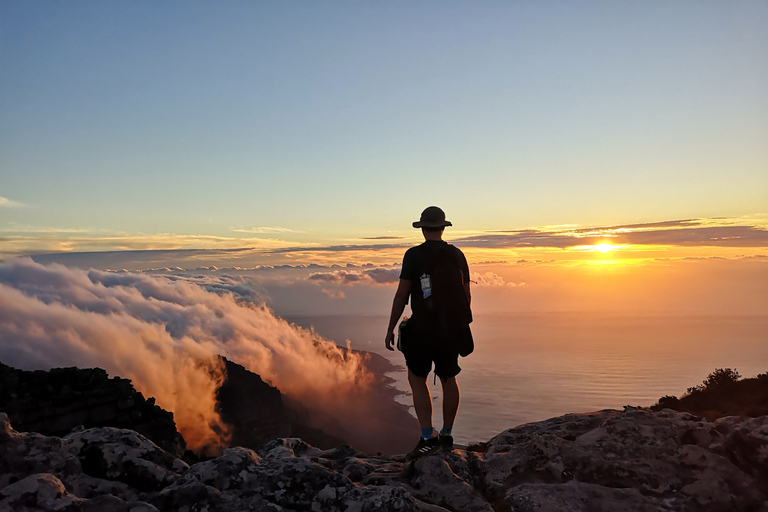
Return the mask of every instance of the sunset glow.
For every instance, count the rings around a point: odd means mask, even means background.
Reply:
[[[595,246],[594,245],[595,250],[596,250],[602,253],[607,253],[615,249],[613,245],[607,243],[603,243]]]

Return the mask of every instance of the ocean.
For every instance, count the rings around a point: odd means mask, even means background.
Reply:
[[[460,359],[461,373],[458,378],[461,390],[461,403],[454,430],[455,441],[463,444],[487,440],[508,428],[565,414],[635,406],[651,406],[663,395],[682,395],[688,387],[700,384],[715,368],[735,368],[746,378],[768,371],[768,316],[627,316],[567,313],[476,315],[472,325],[476,349],[469,357]],[[410,404],[402,354],[385,350],[383,343],[388,316],[354,316],[337,315],[292,317],[285,319],[306,328],[312,327],[316,332],[342,345],[349,341],[352,348],[371,351],[381,355],[402,368],[389,374],[403,393],[397,400]],[[439,428],[442,424],[439,398],[434,409],[435,426]],[[440,383],[429,382],[434,397],[440,397]]]

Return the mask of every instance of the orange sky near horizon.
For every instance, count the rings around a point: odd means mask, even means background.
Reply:
[[[462,248],[470,262],[536,260],[564,262],[587,261],[613,262],[628,260],[635,262],[648,259],[669,258],[742,257],[768,254],[768,216],[756,215],[740,218],[696,219],[601,227],[585,227],[573,225],[534,227],[510,230],[472,232],[448,227],[443,238]],[[248,267],[268,265],[306,265],[387,264],[400,262],[405,248],[423,241],[419,231],[407,228],[396,231],[396,235],[349,238],[338,238],[328,241],[309,233],[293,236],[288,232],[265,231],[257,236],[233,236],[158,234],[111,234],[83,231],[51,231],[36,233],[5,233],[0,251],[0,259],[26,255],[63,253],[138,251],[156,252],[175,266],[187,266],[186,262],[191,261],[206,265]],[[134,267],[139,271],[148,267]]]
[[[479,313],[564,311],[642,314],[768,314],[768,221],[763,215],[746,218],[697,219],[602,227],[556,226],[476,233],[446,229],[445,238],[464,250],[469,262],[473,281],[474,308]],[[47,252],[27,249],[37,261],[78,267],[188,275],[201,273],[213,279],[228,279],[233,276],[263,288],[265,300],[281,314],[381,313],[388,310],[404,250],[422,240],[418,230],[402,231],[402,235],[339,240],[333,245],[320,245],[307,236],[303,242],[278,239],[279,233],[269,233],[260,238],[244,238],[152,236],[109,237],[83,236],[48,240]]]

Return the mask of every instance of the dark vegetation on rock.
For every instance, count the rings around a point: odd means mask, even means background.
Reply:
[[[134,430],[142,434],[170,453],[179,456],[184,453],[185,445],[184,439],[177,431],[173,414],[155,405],[155,398],[145,399],[141,393],[135,390],[130,380],[117,377],[110,378],[104,369],[55,368],[49,371],[26,371],[10,367],[0,362],[0,410],[8,414],[15,428],[21,431],[35,432],[51,436],[64,436],[74,428],[82,426],[86,428],[108,426]]]
[[[657,403],[650,408],[657,411],[666,408],[688,412],[695,415],[704,417],[711,421],[726,416],[746,416],[755,417],[768,415],[768,373],[761,374],[754,378],[743,379],[737,370],[729,368],[715,370],[701,384],[694,387],[690,387],[682,397],[668,396],[661,397]]]

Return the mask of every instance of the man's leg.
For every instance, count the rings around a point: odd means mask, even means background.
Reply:
[[[421,377],[414,374],[408,368],[408,379],[412,392],[414,407],[421,429],[432,428],[432,401],[430,392],[427,383],[427,377]]]
[[[422,432],[422,434],[417,445],[413,451],[406,455],[406,460],[414,460],[420,457],[431,455],[441,450],[440,438],[434,435],[434,430],[432,426],[432,408],[431,395],[427,383],[427,377],[420,377],[416,375],[408,369],[408,378],[412,391],[414,407]]]
[[[460,400],[460,393],[456,377],[456,376],[441,380],[443,391],[443,428],[452,429],[458,409]]]

